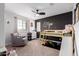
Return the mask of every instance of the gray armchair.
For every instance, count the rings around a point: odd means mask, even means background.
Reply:
[[[11,33],[11,38],[12,46],[25,46],[26,44],[25,37],[23,36],[19,36],[12,34]]]

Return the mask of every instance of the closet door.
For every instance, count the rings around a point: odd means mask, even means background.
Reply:
[[[79,21],[74,25],[75,35],[75,50],[78,56],[79,54]]]
[[[79,55],[79,3],[77,3],[76,6],[76,11],[75,9],[76,12],[75,17],[77,17],[73,20],[77,20],[76,21],[74,25],[75,34],[74,45],[74,54],[75,56]]]

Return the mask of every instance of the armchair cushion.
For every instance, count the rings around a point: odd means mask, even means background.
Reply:
[[[20,36],[15,34],[11,34],[11,38],[12,46],[24,46],[26,43],[23,37]]]

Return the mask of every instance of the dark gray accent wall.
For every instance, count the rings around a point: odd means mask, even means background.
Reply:
[[[37,28],[37,24],[36,26],[37,22],[41,22],[41,29],[42,31],[46,29],[50,29],[59,30],[64,29],[66,24],[72,24],[72,12],[69,12],[65,13],[53,16],[41,19],[35,20],[35,28]]]

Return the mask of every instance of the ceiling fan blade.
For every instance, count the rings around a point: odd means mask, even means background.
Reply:
[[[38,13],[41,15],[45,15],[47,13],[43,12]]]
[[[37,13],[37,12],[32,10],[33,13]]]
[[[47,13],[43,12],[39,12],[38,8],[37,10],[33,11],[32,9],[32,12],[40,15],[45,15]]]

